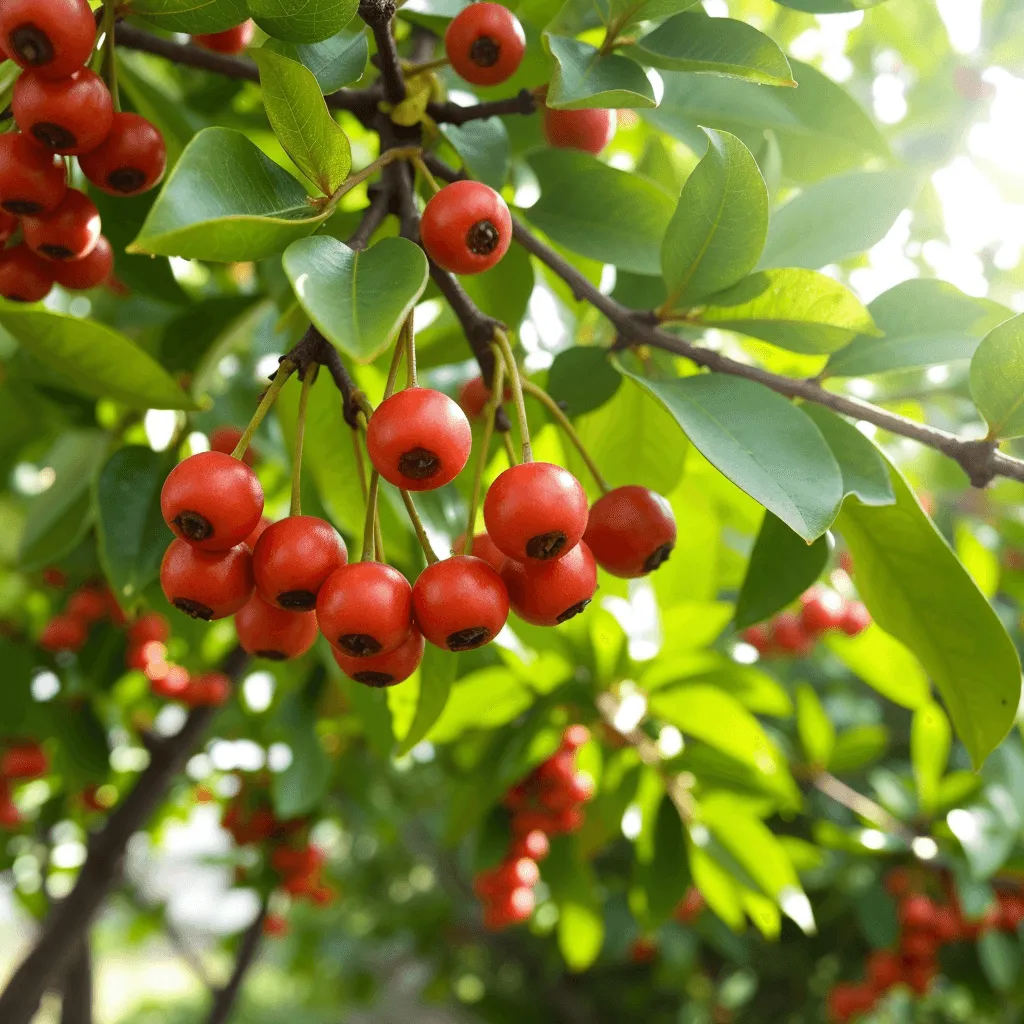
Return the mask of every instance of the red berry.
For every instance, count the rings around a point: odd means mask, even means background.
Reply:
[[[535,829],[515,839],[509,849],[509,856],[517,858],[529,858],[536,862],[543,861],[548,855],[550,851],[550,844],[547,836],[543,831]]]
[[[926,994],[938,972],[938,965],[933,958],[921,960],[910,960],[905,964],[904,973],[904,979],[916,995],[922,996]]]
[[[684,924],[692,924],[702,913],[706,905],[704,898],[697,888],[691,887],[677,907],[674,913],[675,919]]]
[[[482,376],[476,376],[465,383],[462,387],[459,394],[459,403],[463,410],[470,419],[474,419],[481,415],[491,397],[491,391],[484,382]],[[504,400],[508,402],[511,398],[511,390],[507,384],[503,389]]]
[[[64,650],[77,651],[85,644],[88,634],[88,627],[81,619],[68,615],[61,615],[53,618],[46,624],[39,638],[39,644],[45,651],[56,652]]]
[[[25,244],[21,244],[0,253],[0,295],[9,300],[24,302],[38,302],[47,296],[53,284],[55,266],[32,252]]]
[[[20,813],[11,799],[9,787],[0,779],[0,830],[12,830],[21,826],[22,820]]]
[[[613,575],[624,578],[637,578],[655,570],[668,559],[676,542],[676,524],[668,501],[654,492],[640,486],[625,486],[614,489],[600,498],[591,508],[584,538],[599,565]]]
[[[752,646],[762,655],[766,654],[773,646],[773,642],[770,629],[767,625],[759,624],[745,629],[739,634],[742,641]]]
[[[252,557],[245,545],[238,545],[226,551],[212,552],[201,550],[182,540],[175,539],[169,546],[162,561],[160,575],[161,585],[168,601],[178,609],[191,617],[207,621],[225,618],[240,610],[250,598],[255,586],[252,571]]]
[[[480,273],[494,267],[508,251],[512,235],[511,215],[503,198],[486,184],[469,180],[461,180],[448,185],[430,199],[425,208],[421,224],[421,239],[426,252],[438,265],[455,274],[468,275]]]
[[[97,148],[79,158],[79,165],[86,178],[100,189],[113,195],[127,196],[142,193],[154,187],[162,178],[166,167],[166,147],[160,130],[141,115],[131,113],[115,113],[110,133]]]
[[[926,960],[935,956],[941,944],[938,936],[933,930],[923,931],[914,930],[905,932],[902,936],[900,942],[901,953],[914,960]]]
[[[510,925],[520,923],[529,919],[535,906],[535,897],[532,889],[523,887],[511,890],[488,907],[484,915],[484,926],[490,930],[499,930]]]
[[[586,542],[581,542],[564,557],[553,562],[527,565],[509,559],[500,574],[507,587],[511,609],[523,620],[534,625],[553,626],[566,621],[583,611],[590,602],[597,588],[596,564]]]
[[[772,639],[775,645],[783,651],[800,656],[805,656],[810,653],[814,642],[807,634],[798,616],[789,612],[784,612],[777,616],[772,626]]]
[[[508,595],[500,575],[482,559],[469,556],[455,556],[428,566],[418,577],[412,591],[413,608],[416,624],[427,641],[440,648],[456,652],[474,649],[491,641],[506,623],[509,608]]]
[[[638,937],[631,945],[629,953],[629,958],[633,963],[644,964],[652,962],[657,958],[658,952],[658,945],[655,939],[648,937]]]
[[[193,35],[192,40],[196,45],[215,52],[232,55],[240,53],[250,45],[254,36],[255,28],[255,23],[251,19],[229,29],[215,33]]]
[[[261,536],[272,523],[267,517],[261,517],[260,521],[247,537],[243,543],[252,551],[253,551]]]
[[[128,639],[131,644],[143,646],[148,643],[155,642],[163,644],[169,639],[171,631],[169,622],[164,616],[158,613],[153,612],[145,614],[128,628]]]
[[[452,481],[465,466],[471,452],[472,432],[466,416],[452,399],[438,391],[416,387],[399,392],[382,403],[369,419],[366,440],[368,453],[374,466],[385,480],[400,488],[415,491],[433,490]]]
[[[114,110],[111,95],[102,78],[85,67],[66,78],[55,80],[37,71],[28,71],[20,76],[14,87],[12,105],[14,118],[20,130],[46,149],[62,154],[83,154],[99,146],[107,136],[112,126]]]
[[[37,254],[51,260],[58,261],[78,260],[88,256],[97,245],[100,235],[101,223],[99,213],[92,201],[83,193],[75,189],[68,189],[60,205],[52,213],[24,216],[22,222],[25,243]]]
[[[889,894],[895,897],[907,896],[913,888],[913,880],[910,871],[904,868],[892,868],[886,875],[884,881],[884,887]]]
[[[285,846],[281,846],[275,849],[271,856],[271,867],[281,875],[312,875],[319,871],[324,862],[324,855],[318,847],[311,845],[307,845],[302,849],[298,850]]]
[[[264,920],[263,927],[263,932],[267,937],[276,938],[282,938],[288,934],[289,928],[287,920],[282,916],[275,914],[268,914]]]
[[[0,244],[4,243],[10,239],[17,229],[19,225],[18,219],[15,215],[0,209]]]
[[[947,944],[959,941],[964,931],[964,923],[957,912],[949,907],[938,907],[935,912],[934,929],[936,935],[942,944]]]
[[[486,531],[474,535],[473,540],[471,555],[486,562],[499,573],[507,557],[494,545]],[[465,554],[465,534],[461,534],[457,539],[454,546],[454,554]]]
[[[866,978],[876,993],[881,994],[901,982],[903,974],[903,967],[901,958],[897,954],[887,951],[877,951],[869,956],[866,962]]]
[[[296,658],[307,652],[315,643],[318,631],[316,616],[312,611],[306,612],[286,611],[269,603],[257,592],[235,616],[235,624],[240,645],[250,654],[276,661],[281,661]]]
[[[574,751],[580,749],[590,741],[590,732],[588,728],[581,724],[573,724],[566,728],[562,738],[561,745],[561,749]]]
[[[246,540],[260,522],[264,499],[261,485],[252,470],[239,460],[218,452],[209,451],[191,456],[176,466],[165,480],[161,493],[161,508],[165,522],[177,536],[207,551],[227,550]]]
[[[816,588],[803,596],[800,615],[801,623],[806,633],[812,636],[817,636],[838,627],[841,622],[843,607],[842,599],[833,591],[822,588]]]
[[[545,107],[543,129],[548,144],[557,148],[576,149],[595,155],[599,154],[610,142],[616,131],[616,114],[614,110],[596,109],[570,110],[557,110]]]
[[[209,437],[211,450],[231,455],[238,444],[243,434],[241,429],[231,426],[222,426],[214,429]],[[251,443],[243,455],[242,460],[245,464],[251,466],[256,458],[256,452]]]
[[[230,679],[222,673],[212,672],[203,675],[189,682],[183,695],[183,701],[192,707],[219,707],[224,705],[230,697],[232,687]]]
[[[365,657],[351,657],[332,647],[332,652],[336,662],[345,674],[355,681],[376,688],[388,687],[402,682],[414,673],[422,660],[425,644],[421,633],[413,627],[404,641],[394,650],[387,653]]]
[[[930,930],[934,927],[936,906],[926,895],[915,895],[909,897],[902,902],[899,908],[899,916],[900,922],[906,929]]]
[[[36,215],[56,210],[64,198],[67,190],[65,168],[59,157],[42,149],[21,134],[7,133],[0,136],[0,206],[6,212],[17,216]]]
[[[36,70],[47,77],[57,79],[67,77],[85,65],[91,55],[96,34],[96,22],[87,0],[5,0],[0,12],[0,41],[7,54],[23,68]]]
[[[312,611],[316,605],[316,597],[325,580],[336,570],[347,563],[347,550],[343,538],[329,523],[316,517],[299,515],[290,517],[269,526],[262,534],[253,551],[253,569],[258,591],[268,602],[288,611]]]
[[[588,802],[593,798],[595,791],[595,786],[594,781],[590,775],[584,772],[577,772],[574,775],[570,785],[566,791],[568,796],[576,803],[584,803]]]
[[[100,621],[107,615],[109,606],[107,597],[103,592],[91,587],[82,587],[69,597],[65,610],[66,614],[79,619],[88,624]]]
[[[82,259],[57,264],[52,267],[52,274],[57,283],[69,290],[88,290],[104,284],[110,280],[114,264],[114,250],[105,236],[100,235],[96,245],[90,253]]]
[[[1024,897],[1013,894],[1001,895],[999,900],[1000,918],[1000,925],[1005,931],[1015,932],[1024,920]]]
[[[412,625],[412,590],[404,576],[392,567],[381,563],[360,562],[338,568],[324,583],[317,598],[316,611],[321,631],[329,641],[346,658],[362,658],[392,652],[408,638]]]
[[[860,1014],[867,1012],[873,1008],[875,1001],[875,993],[865,985],[837,984],[830,993],[827,999],[829,1019],[837,1024],[844,1024]]]
[[[529,858],[517,858],[504,861],[494,873],[494,878],[500,887],[507,889],[533,886],[540,880],[540,873],[535,861]]]
[[[487,492],[484,503],[484,518],[489,536],[497,547],[511,559],[534,564],[564,557],[582,540],[588,521],[588,502],[583,488],[569,471],[550,463],[532,462],[511,467],[498,476]]]
[[[855,637],[866,630],[872,624],[872,618],[866,606],[858,601],[852,601],[847,604],[843,611],[839,625],[842,632],[851,637]]]
[[[471,84],[484,86],[500,84],[510,78],[518,68],[525,53],[526,43],[524,31],[519,21],[511,11],[497,3],[477,2],[466,8],[451,21],[445,36],[446,54],[453,68],[458,75]]]
[[[5,751],[0,759],[0,777],[13,780],[37,778],[46,774],[48,770],[48,760],[46,754],[37,743],[27,743],[11,747]]]

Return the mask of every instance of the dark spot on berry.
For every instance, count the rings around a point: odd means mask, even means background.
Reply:
[[[203,516],[196,511],[184,510],[172,521],[184,537],[193,542],[201,542],[212,536],[214,532],[212,524]]]
[[[139,169],[130,167],[123,167],[111,172],[106,179],[108,186],[118,192],[129,194],[138,191],[145,185],[147,178],[145,172]]]
[[[54,57],[54,47],[47,34],[34,24],[28,23],[17,27],[9,34],[9,48],[28,65],[37,67],[50,63]]]
[[[674,543],[666,543],[652,552],[645,562],[643,568],[645,573],[653,572],[668,560],[674,548]]]
[[[33,301],[29,298],[25,296],[19,295],[4,295],[4,297],[10,301],[26,303]]]
[[[277,598],[278,603],[285,609],[293,611],[309,611],[316,607],[316,594],[306,590],[296,590],[279,594]]]
[[[386,673],[367,671],[358,673],[351,678],[360,683],[375,688],[382,688],[392,685],[395,681],[395,676]]]
[[[464,629],[450,634],[446,639],[446,643],[450,651],[456,652],[474,649],[486,643],[490,638],[491,632],[487,627],[477,626]]]
[[[176,608],[192,618],[206,621],[210,621],[213,617],[213,610],[199,602],[184,598],[175,598],[172,603]]]
[[[60,125],[48,122],[41,122],[32,126],[31,132],[36,139],[45,146],[52,149],[70,149],[75,147],[77,143],[77,138],[71,131]]]
[[[575,604],[560,614],[557,618],[557,623],[563,623],[581,613],[591,603],[591,599],[587,598]]]
[[[275,650],[260,650],[255,652],[256,657],[262,658],[274,661],[283,661],[287,660],[287,656],[285,653]]]
[[[477,255],[486,256],[491,254],[498,246],[500,239],[500,234],[496,226],[490,220],[481,220],[472,225],[467,233],[467,245],[471,252]]]
[[[500,45],[494,38],[487,36],[481,36],[473,42],[470,48],[469,55],[472,62],[480,67],[492,67],[496,65],[500,57]]]
[[[414,480],[422,480],[427,479],[436,474],[441,469],[441,461],[435,453],[423,448],[415,448],[401,455],[398,461],[398,468],[402,475]]]
[[[43,211],[43,206],[39,203],[23,200],[11,199],[0,204],[4,210],[17,216],[34,215]]]
[[[549,560],[555,557],[565,548],[568,538],[562,531],[554,531],[549,533],[535,536],[526,543],[526,553],[530,558],[538,560]]]
[[[379,653],[383,647],[374,637],[364,634],[347,634],[338,638],[338,646],[353,657],[366,657]]]
[[[65,246],[47,244],[39,246],[38,251],[43,255],[51,259],[61,261],[68,261],[75,257],[76,253]]]

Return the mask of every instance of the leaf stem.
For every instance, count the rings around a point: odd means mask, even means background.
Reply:
[[[513,442],[509,432],[507,430],[502,433],[504,446],[510,467],[518,464],[518,460],[515,451]]]
[[[418,381],[414,323],[414,313],[410,312],[404,326],[406,338],[406,350],[407,384],[409,388],[418,387]]]
[[[401,489],[400,492],[408,515],[415,531],[417,538],[428,564],[434,564],[439,560],[431,545],[422,521],[416,508],[411,494],[406,489]]]
[[[254,434],[267,413],[276,401],[285,383],[296,368],[295,364],[285,358],[280,364],[271,383],[252,418],[242,435],[232,454],[233,458],[241,459],[247,450]]]
[[[328,199],[324,206],[325,211],[331,212],[335,209],[343,196],[362,183],[397,160],[404,159],[416,159],[422,151],[418,146],[388,148],[375,160],[360,171],[350,176]]]
[[[418,172],[426,182],[433,194],[437,194],[442,189],[433,175],[420,155],[415,155],[412,161]]]
[[[503,330],[496,328],[494,332],[494,340],[505,363],[506,369],[511,379],[513,393],[521,435],[522,451],[522,462],[527,463],[533,462],[533,457],[521,378],[518,367],[507,336]]]
[[[402,357],[406,347],[406,336],[404,323],[397,337],[385,387],[383,398],[384,402],[393,395],[396,388],[399,369]]]
[[[470,505],[468,510],[466,535],[463,550],[466,555],[472,554],[476,520],[479,507],[484,473],[488,457],[490,445],[494,430],[495,418],[500,407],[504,384],[504,359],[496,362],[492,391],[484,410],[484,427],[478,450]]]
[[[306,415],[309,392],[317,376],[318,367],[314,365],[307,368],[301,381],[301,385],[296,424],[296,435],[293,460],[292,475],[292,486],[290,508],[290,516],[301,516],[301,475],[304,437],[306,424]]]
[[[446,57],[444,57],[418,64],[403,62],[402,69],[407,79],[423,73],[435,70],[449,66],[451,61]]]

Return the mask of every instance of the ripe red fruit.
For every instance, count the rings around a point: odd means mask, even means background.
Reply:
[[[854,637],[865,631],[872,623],[871,615],[865,605],[858,601],[848,602],[843,611],[839,625],[842,632],[849,636]]]
[[[581,724],[574,724],[567,727],[563,735],[560,747],[564,750],[574,751],[580,749],[590,741],[590,730],[585,726]]]
[[[837,1024],[843,1024],[858,1015],[869,1011],[873,1008],[875,1001],[875,993],[865,985],[844,984],[837,984],[829,994],[827,1002],[829,1019]]]
[[[454,274],[469,275],[480,273],[494,267],[508,251],[512,235],[511,215],[503,198],[486,184],[469,180],[462,180],[447,185],[429,200],[424,211],[421,224],[421,238],[428,255],[440,266]]]
[[[422,635],[414,626],[404,641],[394,650],[387,653],[365,657],[349,657],[332,646],[332,653],[341,670],[354,681],[376,688],[388,687],[402,682],[414,673],[422,659],[425,644]]]
[[[15,780],[37,778],[46,774],[48,770],[48,760],[46,754],[37,743],[27,743],[11,747],[0,756],[0,777]]]
[[[940,940],[937,934],[931,930],[925,931],[906,931],[902,936],[900,942],[900,949],[903,954],[915,960],[924,960],[934,957],[940,946]]]
[[[0,244],[4,243],[14,234],[17,229],[19,224],[18,219],[14,214],[7,213],[6,211],[0,210]]]
[[[697,888],[692,887],[687,890],[686,895],[676,908],[674,914],[676,920],[685,924],[692,924],[702,913],[706,905],[704,898]]]
[[[599,565],[613,575],[624,578],[637,578],[655,570],[668,559],[676,542],[676,524],[668,501],[654,492],[639,486],[625,486],[614,489],[600,498],[591,508],[584,537]]]
[[[64,198],[67,190],[65,168],[59,157],[36,146],[26,136],[16,133],[0,134],[0,208],[15,216],[36,215],[56,210]]]
[[[455,556],[428,566],[418,577],[412,591],[413,609],[416,623],[426,640],[439,648],[456,652],[474,649],[491,641],[505,624],[509,612],[508,594],[500,575],[482,559],[470,556]]]
[[[56,652],[64,650],[77,651],[85,644],[88,634],[88,627],[81,619],[68,615],[61,615],[53,618],[46,624],[39,638],[39,644],[45,651]]]
[[[283,875],[314,875],[324,864],[324,855],[318,847],[312,845],[308,845],[302,849],[297,850],[284,846],[276,848],[271,855],[271,864],[274,870]]]
[[[800,618],[804,631],[813,637],[839,627],[842,619],[843,605],[842,599],[833,591],[820,588],[815,588],[803,596]]]
[[[795,613],[783,612],[776,617],[772,626],[772,639],[775,645],[783,651],[800,656],[805,656],[810,653],[813,642],[806,632],[799,618]]]
[[[938,965],[933,958],[921,960],[910,960],[905,964],[904,973],[904,979],[916,995],[922,996],[926,994],[938,972]]]
[[[267,602],[257,591],[243,608],[235,614],[235,624],[240,645],[249,653],[255,656],[280,661],[296,658],[307,652],[315,642],[318,631],[316,616],[312,611],[306,612],[286,611]]]
[[[634,963],[641,964],[645,964],[653,962],[657,958],[658,952],[658,946],[655,939],[648,937],[638,937],[631,945],[629,953],[630,960]]]
[[[596,564],[588,546],[581,542],[564,557],[552,562],[528,565],[509,559],[502,571],[501,576],[507,587],[511,608],[523,620],[534,625],[553,626],[566,621],[583,611],[590,602],[597,588]]]
[[[494,901],[484,912],[484,926],[490,930],[498,930],[528,920],[532,913],[535,905],[535,897],[532,889],[526,888],[518,888],[508,892]]]
[[[554,147],[580,150],[597,156],[609,144],[616,131],[616,114],[614,110],[596,109],[572,110],[557,110],[545,107],[543,129],[548,144]]]
[[[99,146],[79,158],[79,166],[88,180],[102,190],[113,195],[127,196],[139,194],[152,188],[160,181],[166,168],[166,145],[158,128],[137,113],[115,113],[109,134]]]
[[[510,558],[523,562],[535,563],[553,560],[566,556],[582,539],[588,523],[588,502],[583,488],[569,471],[551,463],[532,462],[510,467],[497,478],[487,492],[484,503],[484,518],[488,533],[495,545]]]
[[[415,387],[397,393],[382,403],[370,417],[366,437],[367,449],[374,466],[385,480],[403,489],[415,491],[432,490],[452,481],[465,466],[471,452],[472,432],[466,416],[455,402],[445,394],[431,389]]]
[[[272,938],[282,938],[288,935],[289,927],[287,920],[282,916],[275,914],[268,914],[264,920],[263,925],[263,931],[266,936]]]
[[[491,397],[491,391],[484,382],[482,376],[476,376],[465,383],[460,390],[459,397],[459,404],[470,419],[474,419],[481,415]],[[503,400],[508,402],[511,398],[511,390],[506,384],[503,389]]]
[[[96,22],[87,0],[5,0],[0,13],[0,43],[10,58],[24,68],[33,69],[49,78],[57,79],[67,77],[85,65],[91,55],[96,33]]]
[[[52,267],[52,274],[57,283],[68,290],[86,290],[100,286],[108,282],[113,271],[114,261],[114,250],[105,236],[100,235],[96,245],[90,253],[82,259],[57,264]]]
[[[904,868],[893,868],[885,875],[884,886],[887,892],[894,897],[900,897],[908,895],[913,887],[913,880],[910,872]]]
[[[486,562],[499,573],[507,557],[494,545],[486,531],[474,535],[471,553],[473,557],[480,558]],[[454,553],[465,554],[465,534],[458,536],[454,546]]]
[[[13,301],[28,302],[41,301],[49,292],[53,283],[53,265],[35,254],[23,243],[0,253],[0,296]]]
[[[13,89],[12,108],[14,118],[20,130],[46,149],[62,154],[82,154],[94,149],[102,143],[111,129],[114,113],[111,95],[102,78],[85,67],[65,79],[54,80],[37,71],[28,71],[20,76]]]
[[[154,612],[145,614],[128,628],[128,640],[133,645],[143,646],[148,643],[166,643],[170,636],[171,631],[169,622],[163,615]]]
[[[260,522],[264,501],[262,488],[254,472],[242,462],[222,453],[210,451],[193,455],[177,465],[164,482],[161,493],[161,509],[165,521],[175,535],[207,551],[227,550],[247,539]]]
[[[232,55],[240,53],[249,46],[252,41],[255,30],[255,23],[251,19],[229,29],[215,33],[193,35],[192,40],[196,45],[215,52]]]
[[[92,587],[82,587],[69,597],[65,610],[66,614],[79,619],[87,624],[100,621],[107,615],[109,607],[107,596],[103,592]]]
[[[316,611],[320,628],[329,642],[348,658],[363,658],[387,653],[396,649],[408,638],[412,624],[412,591],[408,582],[400,572],[383,563],[360,562],[338,568],[324,583],[318,595]]]
[[[18,828],[23,822],[19,811],[11,799],[9,788],[4,780],[0,780],[0,830],[12,830]]]
[[[502,5],[486,2],[476,2],[466,8],[451,21],[445,36],[446,54],[455,72],[467,82],[483,86],[500,84],[510,78],[518,68],[525,54],[526,42],[523,28],[513,13]]]
[[[182,540],[174,539],[163,557],[160,573],[161,586],[168,601],[178,609],[191,617],[208,621],[224,618],[239,611],[251,597],[255,586],[252,571],[252,557],[245,545],[238,545],[226,551],[214,552],[202,550]]]
[[[287,518],[267,527],[253,550],[253,569],[258,591],[268,602],[288,611],[312,611],[316,605],[316,598],[323,583],[334,571],[347,563],[347,548],[341,536],[328,522],[316,517],[299,515]]]
[[[904,928],[909,929],[930,930],[934,927],[936,906],[926,895],[913,895],[904,900],[899,907],[899,919]]]
[[[83,193],[75,189],[68,189],[60,205],[50,213],[24,216],[22,222],[25,243],[37,254],[54,261],[79,260],[89,255],[98,243],[101,227],[100,215],[92,201]]]
[[[265,517],[261,517],[260,521],[247,537],[243,543],[252,551],[255,547],[263,533],[272,525],[271,520]]]
[[[183,701],[191,707],[221,707],[229,700],[231,693],[231,681],[226,675],[216,672],[211,672],[203,675],[189,682],[182,696]]]
[[[209,437],[211,450],[231,455],[239,443],[243,433],[241,429],[231,426],[222,426],[214,429]],[[255,462],[256,452],[251,443],[243,455],[242,460],[245,464],[251,466]]]
[[[866,978],[876,993],[881,994],[901,982],[903,975],[903,968],[902,961],[899,955],[888,951],[876,951],[867,958],[866,965]]]
[[[535,829],[515,839],[509,849],[509,856],[516,858],[528,858],[536,862],[542,861],[549,855],[550,845],[547,835],[539,829]]]
[[[516,858],[506,860],[494,870],[493,877],[498,886],[505,889],[510,889],[533,886],[540,880],[540,873],[535,861],[529,858]]]
[[[752,646],[762,655],[767,654],[774,646],[769,625],[760,624],[746,628],[739,634],[742,641]]]

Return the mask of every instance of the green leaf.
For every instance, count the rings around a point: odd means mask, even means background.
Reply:
[[[641,274],[660,273],[658,246],[672,217],[674,206],[672,198],[656,184],[640,176],[610,167],[589,154],[567,150],[549,149],[532,152],[527,158],[539,181],[542,197],[524,214],[538,227],[553,239],[576,253]]]
[[[916,709],[931,700],[928,679],[917,659],[905,646],[876,625],[872,625],[857,637],[851,638],[832,631],[825,638],[826,645],[853,673],[888,699],[904,707]]]
[[[363,30],[353,32],[340,32],[323,41],[310,44],[294,44],[275,39],[268,40],[262,47],[302,64],[312,72],[322,93],[326,95],[358,80],[365,72],[369,56],[367,33]]]
[[[707,153],[687,180],[662,244],[662,270],[669,296],[664,307],[671,310],[687,308],[703,297],[720,291],[738,282],[754,268],[763,248],[768,224],[768,193],[757,164],[748,149],[732,134],[709,131]]]
[[[295,43],[316,43],[327,39],[342,30],[354,17],[358,8],[358,0],[305,0],[301,4],[291,0],[247,0],[252,18],[267,34],[276,38]]]
[[[989,424],[989,438],[1008,438],[1024,435],[1024,313],[1009,320],[986,335],[975,352],[970,366],[970,390],[976,405]]]
[[[984,929],[977,940],[978,957],[984,973],[995,992],[1008,993],[1014,989],[1020,970],[1020,946],[1016,938],[992,929]]]
[[[736,628],[742,629],[768,618],[795,600],[815,582],[825,568],[831,547],[827,536],[822,536],[809,545],[769,510],[765,516],[751,555],[747,571],[736,604]]]
[[[418,671],[418,693],[415,713],[408,732],[399,745],[396,754],[402,757],[425,738],[444,711],[458,667],[459,657],[428,644]]]
[[[877,623],[917,654],[940,693],[952,721],[977,768],[1002,740],[1014,722],[1020,698],[1021,670],[1016,650],[1001,621],[921,507],[901,475],[893,467],[891,477],[897,500],[895,506],[869,507],[855,501],[847,503],[839,519],[839,528],[850,547],[856,567],[858,588]]]
[[[362,362],[371,362],[391,344],[425,288],[429,272],[426,257],[419,246],[404,238],[385,238],[364,252],[357,252],[333,237],[320,236],[293,243],[284,254],[284,267],[301,305],[318,329],[344,354]]]
[[[636,43],[637,58],[655,67],[671,71],[711,73],[735,77],[766,85],[796,86],[788,60],[775,41],[744,22],[725,18],[712,18],[702,13],[682,13],[670,18]]]
[[[840,13],[851,13],[868,9],[886,1],[884,0],[776,0],[780,5],[808,13],[821,13],[825,14]]]
[[[702,848],[692,842],[688,844],[689,866],[697,888],[706,901],[710,909],[733,931],[741,931],[745,923],[743,907],[740,901],[739,887],[727,871]]]
[[[271,775],[271,796],[276,816],[283,821],[308,814],[320,805],[327,790],[330,779],[330,765],[316,730],[316,712],[315,701],[321,688],[318,683],[288,698],[281,709],[279,720],[284,739],[292,750],[292,760],[287,769]]]
[[[842,479],[838,465],[817,427],[804,413],[781,396],[752,381],[713,373],[667,382],[634,378],[661,399],[693,444],[722,473],[777,516],[808,543],[820,537],[835,518],[842,496]]]
[[[68,389],[94,397],[112,398],[134,409],[160,408],[193,410],[198,406],[155,360],[128,338],[96,320],[83,319],[36,306],[0,301],[0,325],[12,334],[28,353],[57,375]]]
[[[867,308],[883,337],[859,337],[829,359],[827,374],[835,376],[858,376],[971,358],[985,334],[1012,315],[1008,309],[990,300],[966,295],[949,283],[931,279],[914,279],[902,283],[877,297]]]
[[[951,729],[948,719],[940,706],[934,703],[929,703],[916,710],[913,717],[910,742],[912,763],[919,804],[924,814],[932,814],[936,808],[940,784],[946,768],[951,746]]]
[[[605,928],[594,870],[580,855],[577,840],[573,837],[567,837],[553,843],[550,857],[545,863],[545,879],[551,887],[553,898],[559,909],[558,934],[558,945],[568,967],[573,972],[584,971],[594,963],[600,953],[605,938]]]
[[[200,131],[186,149],[157,198],[130,252],[229,262],[259,260],[283,251],[291,242],[315,232],[326,215],[312,206],[304,187],[238,131],[216,127]]]
[[[961,520],[956,523],[954,530],[954,545],[957,555],[984,595],[991,600],[998,593],[1001,571],[998,554],[981,541],[968,522]]]
[[[505,123],[497,117],[469,121],[461,126],[445,124],[439,126],[442,133],[459,155],[471,177],[484,182],[499,191],[507,179],[511,155],[511,142]]]
[[[564,350],[556,356],[548,372],[547,391],[558,402],[562,404],[568,416],[573,417],[598,409],[615,395],[622,383],[622,377],[609,358],[605,349],[591,346],[575,346]]]
[[[807,403],[800,407],[815,423],[831,449],[842,473],[844,496],[854,495],[867,505],[887,505],[895,502],[895,496],[889,476],[888,466],[876,445],[848,421],[822,407]]]
[[[835,728],[826,713],[814,689],[807,683],[797,686],[796,697],[797,725],[801,743],[809,763],[823,767],[829,763],[835,747],[836,739]]]
[[[875,332],[875,328],[869,312],[848,288],[826,275],[800,268],[762,270],[752,274],[725,291],[711,296],[707,305],[696,312],[700,322],[755,337],[789,350],[808,354],[831,353],[843,347],[859,334]]]
[[[278,140],[299,169],[327,196],[331,196],[348,176],[352,162],[349,140],[328,109],[315,76],[300,63],[266,49],[253,50],[253,56],[259,68],[265,109]]]
[[[787,267],[820,268],[866,251],[884,238],[902,211],[911,205],[918,190],[918,178],[915,173],[903,170],[856,171],[830,178],[806,189],[773,213],[769,225],[767,242],[759,264],[760,268]]]
[[[623,23],[623,28],[645,21],[655,21],[683,11],[695,5],[699,0],[609,0],[609,19],[619,19],[625,16],[627,20]]]
[[[142,446],[128,446],[115,452],[98,476],[95,497],[98,533],[98,554],[106,576],[119,603],[128,610],[136,607],[144,590],[158,577],[161,559],[169,541],[168,532],[160,510],[161,487],[172,465],[166,457]]]
[[[132,0],[130,13],[166,31],[189,33],[210,33],[223,31],[240,24],[249,18],[249,11],[245,0]]]
[[[686,860],[686,838],[678,810],[669,797],[665,795],[658,806],[654,825],[653,856],[649,864],[643,866],[644,886],[647,898],[647,910],[651,925],[659,925],[670,918],[689,888],[691,879]]]
[[[602,56],[593,45],[565,36],[545,34],[545,43],[555,62],[546,103],[554,109],[617,108],[650,108],[657,105],[653,88],[643,68],[628,58],[614,53]]]
[[[839,774],[858,770],[882,757],[887,749],[889,741],[889,732],[883,725],[865,725],[854,727],[843,732],[837,739],[826,767],[832,772]]]

